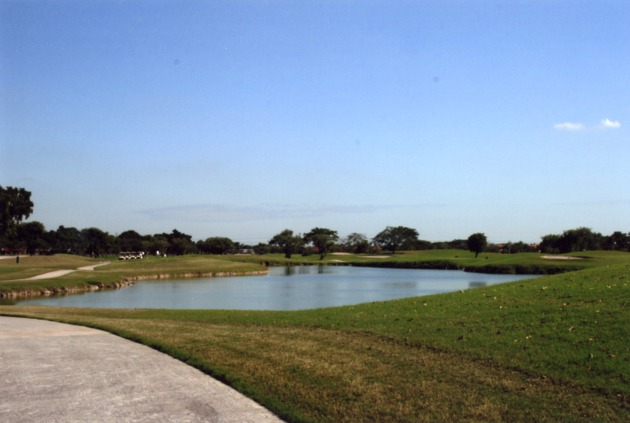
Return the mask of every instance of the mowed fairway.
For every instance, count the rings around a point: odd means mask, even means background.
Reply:
[[[338,308],[293,312],[142,310],[106,310],[0,306],[0,314],[30,316],[99,327],[162,350],[234,386],[289,421],[630,421],[630,309],[630,255],[616,253],[607,261],[603,253],[594,253],[590,269],[448,294]]]
[[[226,260],[212,256],[193,255],[163,258],[159,257],[151,257],[141,260],[128,260],[120,261],[115,257],[91,258],[62,254],[51,256],[33,256],[21,257],[18,264],[13,256],[0,260],[0,296],[16,292],[30,292],[30,295],[37,295],[43,292],[63,292],[88,291],[96,287],[115,287],[118,282],[125,280],[222,276],[255,274],[266,273],[266,268],[258,263],[245,263]],[[73,272],[59,277],[45,279],[25,280],[36,276],[60,270],[74,270]],[[110,264],[97,266],[92,270],[80,270],[81,268],[95,266],[104,263]]]

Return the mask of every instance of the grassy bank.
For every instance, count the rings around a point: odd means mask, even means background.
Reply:
[[[387,253],[375,255],[365,254],[358,255],[352,254],[329,254],[321,261],[318,255],[303,256],[294,254],[291,259],[287,259],[281,254],[271,254],[256,256],[225,256],[227,260],[261,263],[267,263],[271,265],[314,264],[371,266],[378,267],[430,269],[455,269],[473,272],[513,274],[554,274],[608,264],[621,263],[628,260],[628,253],[622,252],[602,252],[592,251],[554,256],[537,253],[505,254],[491,253],[482,253],[476,259],[474,253],[463,250],[424,250],[420,251],[406,251],[394,254]]]
[[[162,258],[158,257],[149,257],[142,260],[119,261],[116,257],[104,257],[96,259],[69,255],[56,255],[54,256],[37,256],[21,257],[18,264],[14,258],[0,260],[0,295],[8,296],[12,293],[22,293],[26,295],[37,295],[47,292],[59,292],[89,290],[99,287],[114,287],[119,281],[145,279],[178,278],[208,276],[223,276],[249,274],[267,271],[262,264],[230,261],[213,256],[194,255]],[[97,267],[93,270],[80,270],[60,277],[34,280],[25,280],[32,277],[59,270],[72,270],[101,263],[105,261],[111,261],[107,265]]]
[[[165,351],[236,387],[290,421],[623,421],[630,420],[630,277],[628,254],[591,253],[583,262],[588,268],[580,271],[447,294],[337,308],[292,312],[155,310],[102,310],[35,307],[0,307],[0,314],[32,316],[100,327]]]

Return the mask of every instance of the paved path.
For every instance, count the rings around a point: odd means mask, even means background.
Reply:
[[[35,280],[48,279],[60,277],[77,271],[93,271],[97,267],[110,264],[110,261],[102,262],[97,264],[88,266],[81,267],[76,269],[68,270],[59,270],[46,273],[31,277],[23,280]]]
[[[157,351],[102,331],[76,326],[38,320],[0,316],[0,422],[231,422],[280,422],[278,418],[262,407],[222,383],[183,363]]]

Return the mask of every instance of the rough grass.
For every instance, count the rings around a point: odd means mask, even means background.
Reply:
[[[410,268],[453,269],[491,273],[548,274],[553,274],[597,266],[604,263],[611,264],[627,261],[630,255],[624,252],[583,252],[579,254],[557,256],[560,257],[571,257],[575,260],[547,259],[547,255],[538,253],[505,254],[491,253],[481,253],[477,259],[473,253],[463,250],[424,250],[420,251],[405,251],[394,254],[386,253],[378,255],[377,259],[373,254],[329,254],[321,261],[318,255],[305,256],[293,255],[291,259],[287,259],[281,254],[271,254],[259,256],[226,256],[225,259],[230,260],[262,263],[266,262],[275,265],[308,264],[325,264],[334,265],[347,264],[368,266]]]
[[[576,272],[446,294],[338,308],[289,312],[162,310],[102,310],[36,307],[0,307],[0,314],[26,315],[100,327],[144,343],[175,356],[232,385],[290,421],[630,421],[630,311],[630,264],[604,265]],[[606,261],[605,254],[596,260]]]
[[[0,260],[0,292],[30,291],[36,292],[90,287],[90,285],[111,285],[126,279],[146,278],[151,279],[158,279],[168,277],[179,278],[201,276],[220,276],[234,274],[242,274],[265,271],[264,266],[254,263],[245,263],[225,260],[214,256],[193,255],[163,258],[155,257],[149,257],[142,260],[132,260],[120,261],[115,257],[106,257],[95,259],[69,255],[57,255],[53,256],[44,256],[22,257],[18,265],[14,258]],[[104,261],[111,261],[108,265],[98,267],[91,271],[79,271],[57,278],[27,281],[23,279],[57,270],[68,270],[96,264]]]
[[[71,269],[96,264],[102,261],[85,257],[61,254],[53,256],[20,256],[20,263],[16,263],[15,256],[7,257],[0,260],[0,284],[4,281],[27,278],[57,270]]]

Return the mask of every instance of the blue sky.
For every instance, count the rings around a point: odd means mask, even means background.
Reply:
[[[484,232],[492,242],[520,241],[537,242],[544,235],[584,225],[604,234],[630,230],[630,136],[630,2],[558,0],[502,1],[279,1],[26,1],[1,0],[0,11],[0,185],[23,187],[31,191],[36,210],[31,217],[53,230],[59,226],[98,227],[115,235],[131,228],[146,235],[179,229],[197,240],[220,235],[247,243],[265,242],[286,227],[302,234],[317,226],[336,229],[342,237],[355,231],[371,237],[387,226],[405,225],[417,229],[422,239],[434,241],[468,237],[473,232]]]

